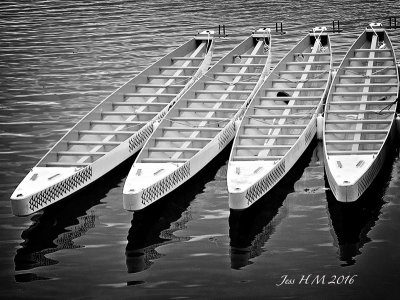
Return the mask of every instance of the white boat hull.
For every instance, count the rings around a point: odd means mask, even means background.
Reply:
[[[184,94],[186,90],[196,82],[208,68],[211,59],[213,44],[212,32],[205,31],[150,66],[106,98],[76,124],[39,162],[27,175],[18,186],[11,197],[12,212],[16,215],[26,215],[31,214],[73,194],[100,178],[131,157],[140,150],[157,125],[177,100]]]
[[[323,102],[326,97],[331,77],[330,73],[332,58],[330,48],[329,36],[325,33],[313,33],[304,38],[278,63],[248,107],[235,137],[228,165],[227,180],[230,209],[239,210],[247,209],[267,193],[289,172],[308,147],[315,136],[317,131],[317,119],[323,109]]]
[[[323,140],[325,169],[330,188],[336,199],[341,202],[354,202],[362,196],[374,180],[381,169],[389,151],[395,134],[396,126],[395,120],[397,103],[395,98],[399,96],[399,77],[393,47],[384,29],[378,24],[371,24],[359,37],[353,44],[343,60],[334,79],[329,92],[325,112]]]
[[[124,208],[133,211],[142,209],[166,195],[191,178],[202,169],[228,145],[235,135],[235,126],[237,121],[243,113],[247,104],[263,81],[265,73],[269,71],[270,55],[270,34],[266,29],[261,29],[248,38],[230,52],[209,70],[191,89],[187,91],[168,113],[141,151],[132,167],[126,180],[123,192],[124,196],[123,200]],[[263,52],[268,49],[267,53]]]

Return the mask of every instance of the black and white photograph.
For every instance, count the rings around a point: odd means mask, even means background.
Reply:
[[[400,61],[400,0],[284,0],[278,1],[198,0],[3,0],[0,7],[0,299],[330,299],[341,300],[398,299],[400,295]]]

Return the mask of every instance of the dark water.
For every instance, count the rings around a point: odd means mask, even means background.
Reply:
[[[206,298],[351,299],[394,299],[399,297],[400,265],[400,162],[397,146],[389,158],[383,172],[364,198],[356,204],[344,205],[334,200],[324,176],[321,144],[315,142],[287,178],[252,209],[242,214],[229,212],[226,182],[226,164],[229,149],[223,153],[203,172],[183,188],[143,212],[133,214],[122,209],[122,187],[131,162],[124,165],[98,183],[81,193],[30,217],[13,217],[8,199],[13,190],[39,158],[77,121],[105,96],[151,63],[203,29],[217,29],[219,24],[225,24],[229,38],[217,40],[216,53],[222,55],[259,26],[275,26],[275,22],[284,22],[285,35],[274,35],[274,62],[278,61],[314,25],[331,26],[332,20],[340,20],[344,32],[331,36],[336,61],[370,21],[388,22],[385,18],[390,15],[400,16],[399,1],[273,1],[39,1],[0,1],[0,179],[0,298],[80,299],[117,297],[121,298],[202,299]],[[400,31],[388,31],[400,57]],[[280,284],[284,275],[295,284]],[[336,284],[327,284],[335,279]]]

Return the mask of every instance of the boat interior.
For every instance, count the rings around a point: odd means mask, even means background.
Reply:
[[[187,161],[207,145],[234,117],[242,107],[253,90],[266,64],[269,48],[269,39],[253,36],[237,47],[210,70],[175,106],[167,115],[139,155],[136,162],[147,163],[173,162],[180,163]],[[233,138],[234,128],[230,134]]]
[[[363,154],[374,155],[378,153],[384,142],[391,126],[396,108],[396,100],[398,88],[398,76],[395,61],[392,55],[392,46],[384,31],[376,32],[371,30],[364,33],[365,37],[351,48],[338,73],[332,85],[331,95],[327,102],[325,126],[325,139],[327,155],[344,155]]]
[[[201,65],[210,42],[206,40],[199,40],[193,39],[145,70],[115,92],[99,105],[78,123],[42,160],[37,166],[78,167],[83,167],[92,163],[119,145],[133,135],[149,121],[156,117],[182,90]]]
[[[320,107],[330,77],[331,57],[330,45],[327,35],[322,35],[319,44],[314,35],[310,34],[297,45],[276,67],[269,76],[265,84],[258,93],[247,110],[238,133],[232,150],[231,161],[279,160],[286,154],[306,128],[312,117],[316,116],[316,112]]]

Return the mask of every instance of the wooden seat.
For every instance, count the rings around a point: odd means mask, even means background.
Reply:
[[[218,72],[214,73],[214,76],[244,76],[248,77],[251,76],[249,77],[256,76],[260,76],[260,73],[236,73],[238,72],[234,73],[221,72]]]
[[[204,60],[204,57],[174,57],[170,59],[173,61],[183,61],[181,60],[186,61],[200,61]]]
[[[338,92],[336,91],[332,93],[332,95],[337,96],[352,96],[361,95],[380,96],[392,96],[397,95],[397,92],[395,91],[386,91],[374,92],[370,91],[364,92],[365,91],[355,92],[356,91],[348,92]]]
[[[208,112],[212,111],[219,112],[224,112],[235,113],[239,110],[236,108],[215,108],[212,107],[208,108],[179,108],[178,111],[185,112]]]
[[[183,121],[187,122],[194,121],[229,121],[231,120],[227,118],[211,117],[174,117],[176,118],[171,118],[168,120],[175,121]],[[196,128],[197,130],[197,127]]]
[[[393,57],[376,57],[372,58],[366,57],[353,57],[348,59],[351,61],[367,61],[371,60],[376,61],[393,61]]]
[[[261,115],[248,115],[247,117],[254,119],[284,119],[303,118],[308,117],[311,115],[309,114],[303,114],[287,115],[279,114],[273,115],[275,114],[269,115],[265,115],[259,114]]]
[[[325,90],[325,87],[309,87],[311,88],[305,87],[301,87],[299,88],[268,88],[267,87],[266,92],[271,91],[320,91]],[[283,98],[282,96],[281,99]],[[290,97],[289,95],[288,97]]]
[[[199,68],[196,66],[176,66],[173,65],[169,66],[160,66],[159,69],[162,70],[196,70]]]
[[[256,161],[254,160],[261,161],[275,161],[279,160],[284,156],[263,156],[265,157],[255,156],[236,155],[232,157],[234,161]]]
[[[191,148],[185,147],[187,148],[171,147],[149,147],[148,150],[152,152],[174,152],[178,151],[193,152],[197,152],[201,150],[203,148]]]
[[[283,70],[278,72],[280,73],[278,74],[322,74],[320,75],[324,74],[328,75],[330,73],[326,70]]]
[[[236,149],[239,150],[254,150],[271,149],[289,149],[293,146],[291,145],[278,145],[274,144],[276,145],[236,145]]]
[[[252,85],[256,85],[257,81],[241,81],[233,82],[215,81],[205,81],[204,84],[207,85],[245,85],[247,86]]]
[[[294,105],[290,106],[284,105],[268,105],[270,106],[255,105],[255,106],[248,108],[250,109],[269,110],[274,110],[291,109],[312,109],[317,107],[314,105]]]
[[[364,129],[356,130],[352,129],[336,130],[327,130],[326,128],[325,133],[330,134],[344,134],[353,133],[372,134],[386,134],[387,132],[387,130],[376,130]]]
[[[302,53],[294,53],[295,58],[296,57],[301,56],[303,55],[304,56],[321,56],[330,55],[330,52],[306,52]]]
[[[260,124],[254,125],[250,124],[247,124],[243,125],[245,129],[248,128],[256,128],[254,129],[261,128],[286,128],[297,129],[301,129],[306,128],[307,125],[305,124]]]
[[[322,98],[319,96],[298,96],[294,97],[290,96],[286,97],[281,97],[275,96],[277,97],[267,96],[263,96],[265,97],[260,97],[257,99],[264,100],[276,100],[283,101],[289,99],[301,100],[310,101],[318,100],[318,101]]]
[[[257,64],[251,63],[247,64],[239,63],[235,64],[233,63],[231,64],[224,64],[224,67],[263,67],[266,65],[264,64]]]
[[[91,123],[89,124],[96,125],[137,125],[144,124],[148,121],[117,121],[99,120],[93,120],[89,122]]]
[[[195,93],[198,94],[249,94],[253,91],[251,90],[230,90],[232,91],[224,90],[196,90]]]
[[[81,130],[77,132],[79,133],[77,134],[88,135],[129,135],[129,136],[134,134],[136,132],[134,131],[124,131],[100,130]]]
[[[142,111],[125,112],[121,111],[104,111],[100,113],[102,114],[100,115],[108,116],[106,115],[115,116],[124,116],[141,115],[147,115],[154,116],[158,114],[160,112]]]
[[[333,139],[331,140],[325,140],[325,143],[328,144],[380,144],[384,142],[386,140],[363,140],[359,139],[349,140],[343,140]]]
[[[395,69],[395,66],[348,66],[341,69],[346,70],[386,70]],[[369,60],[372,61],[374,61],[374,59]]]
[[[326,78],[315,78],[311,79],[307,79],[306,81],[309,83],[315,83],[322,82],[326,82]],[[288,79],[281,78],[283,79],[276,79],[272,80],[272,84],[279,83],[287,83],[289,82]],[[292,80],[291,78],[290,80]]]
[[[266,55],[262,54],[242,54],[240,55],[236,55],[239,56],[242,58],[266,58],[269,56],[265,54]]]
[[[360,150],[356,151],[348,150],[328,150],[327,153],[328,157],[330,155],[376,155],[378,152],[378,150]]]
[[[157,141],[176,142],[184,142],[188,141],[203,142],[208,142],[212,140],[212,138],[207,138],[197,137],[193,138],[189,137],[155,137],[154,140]]]
[[[170,131],[193,131],[193,127],[187,126],[189,127],[163,127],[163,130]],[[221,131],[221,128],[211,127],[199,127],[195,129],[197,130],[204,131]]]
[[[55,154],[62,156],[83,156],[87,155],[92,156],[102,156],[108,153],[109,152],[97,152],[81,151],[77,152],[79,151],[60,151]]]
[[[136,88],[183,88],[186,86],[183,84],[170,84],[148,83],[146,84],[136,84]]]
[[[158,74],[160,75],[148,75],[147,77],[150,79],[178,79],[180,80],[189,79],[193,76],[183,75],[175,75],[177,76],[171,75],[164,75]]]
[[[114,106],[158,106],[162,107],[167,105],[170,103],[168,102],[149,102],[151,103],[145,102],[137,102],[129,101],[126,101],[122,102],[115,102],[111,104]]]
[[[144,163],[183,163],[187,161],[187,159],[175,158],[176,159],[168,158],[143,158],[137,162]]]
[[[374,74],[372,75],[368,75],[369,78],[380,79],[397,79],[397,76],[394,74]],[[362,74],[358,75],[354,74],[350,75],[346,75],[342,74],[338,76],[340,76],[340,79],[353,79],[364,78],[367,76]]]
[[[379,101],[380,100],[374,101],[363,101],[359,100],[361,101],[333,101],[329,102],[329,105],[362,105],[360,104],[379,105],[386,106],[394,103],[392,102],[394,101],[383,101],[385,100]]]
[[[264,140],[269,138],[280,139],[297,139],[300,137],[297,135],[267,135],[269,134],[263,135],[258,135],[250,134],[248,135],[239,135],[238,137],[241,139],[259,139]]]
[[[222,101],[219,99],[206,99],[200,98],[202,99],[187,99],[187,102],[194,103],[219,103]],[[244,102],[244,100],[230,99],[225,99],[224,98],[223,103],[234,103],[243,104]]]
[[[397,83],[351,83],[353,84],[345,83],[347,84],[342,83],[338,83],[337,82],[336,87],[367,87],[365,86],[372,87],[397,87]]]
[[[328,114],[346,114],[344,115],[351,114],[360,114],[358,113],[367,114],[393,114],[393,111],[383,110],[329,110]]]
[[[346,119],[348,120],[342,119],[336,119],[332,120],[325,120],[325,123],[330,124],[340,124],[338,123],[344,124],[348,123],[349,124],[355,124],[359,123],[364,124],[391,124],[392,120],[373,119],[371,120],[352,120]]]
[[[311,65],[309,64],[314,65],[330,65],[330,61],[311,61],[313,62],[305,61],[294,61],[292,62],[287,62],[286,64],[290,66],[291,65]]]
[[[116,146],[121,144],[120,142],[108,141],[68,141],[67,144],[72,145],[107,145]]]
[[[174,98],[178,95],[177,94],[171,93],[128,93],[124,94],[124,96],[125,98],[130,97],[165,97]]]
[[[357,53],[358,52],[391,52],[391,50],[389,49],[381,49],[377,48],[371,49],[361,48],[363,49],[355,49],[353,50]]]

